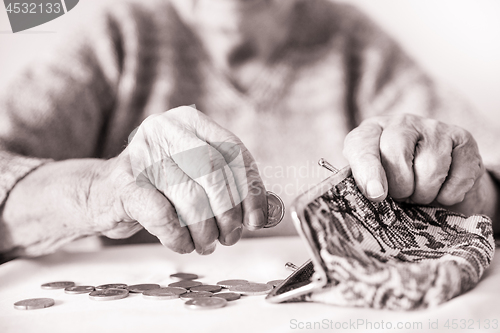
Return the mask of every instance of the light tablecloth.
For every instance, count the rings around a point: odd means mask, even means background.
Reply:
[[[284,278],[290,273],[283,265],[289,261],[298,265],[310,258],[307,249],[299,237],[277,238],[244,239],[232,247],[219,246],[213,255],[201,256],[196,254],[182,255],[174,253],[158,244],[118,246],[104,249],[98,252],[80,253],[61,252],[35,259],[17,259],[0,266],[0,333],[52,332],[83,332],[87,333],[110,332],[219,332],[361,332],[365,331],[382,332],[481,332],[491,332],[500,331],[499,322],[495,328],[494,321],[500,319],[500,255],[496,255],[492,264],[477,287],[471,291],[436,308],[409,312],[397,312],[352,308],[343,308],[320,304],[303,303],[271,304],[265,301],[263,296],[248,296],[228,304],[226,308],[210,310],[191,310],[184,307],[182,300],[148,300],[135,293],[122,300],[97,302],[89,299],[88,294],[70,295],[61,290],[42,290],[39,285],[46,282],[68,280],[84,285],[96,285],[108,283],[157,283],[164,286],[174,281],[168,275],[181,271],[199,274],[201,282],[213,284],[220,280],[237,278],[260,282]],[[56,299],[55,306],[44,309],[27,311],[14,309],[13,304],[20,299],[46,297]]]

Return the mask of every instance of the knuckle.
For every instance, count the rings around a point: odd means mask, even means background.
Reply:
[[[400,140],[390,139],[392,140],[381,140],[380,147],[380,155],[383,161],[403,167],[407,167],[414,158],[414,153],[415,149],[414,144],[409,144]]]
[[[446,181],[446,185],[452,190],[451,193],[456,192],[466,192],[470,190],[473,186],[476,180],[476,177],[472,176],[473,177],[467,177],[449,176],[447,180]]]

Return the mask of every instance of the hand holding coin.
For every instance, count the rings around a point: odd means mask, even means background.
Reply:
[[[90,214],[100,233],[111,238],[127,238],[142,228],[159,238],[162,244],[179,253],[188,253],[196,250],[200,255],[214,252],[217,241],[226,246],[234,245],[241,237],[243,229],[257,230],[267,226],[268,202],[277,202],[266,198],[266,191],[254,159],[239,138],[216,123],[204,114],[191,107],[180,107],[160,114],[150,115],[130,136],[128,145],[120,155],[107,161],[97,170],[92,170],[91,174],[98,174],[93,181]],[[277,209],[278,220],[282,210]],[[272,226],[278,221],[273,218]]]

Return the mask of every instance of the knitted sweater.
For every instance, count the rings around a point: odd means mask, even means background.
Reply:
[[[253,80],[242,88],[230,74],[217,69],[205,49],[199,35],[181,17],[170,0],[119,1],[91,14],[85,25],[50,54],[22,72],[4,93],[0,103],[0,203],[4,203],[15,184],[35,168],[47,161],[89,157],[108,158],[115,156],[123,150],[129,134],[145,117],[182,105],[192,105],[241,138],[256,160],[267,189],[280,195],[288,208],[296,196],[327,176],[327,172],[316,165],[318,158],[324,157],[339,168],[347,163],[342,154],[343,138],[364,119],[376,115],[392,113],[411,113],[438,119],[464,127],[472,133],[478,142],[485,164],[493,174],[500,175],[500,151],[494,147],[500,140],[499,134],[488,127],[456,97],[442,90],[383,32],[367,18],[352,7],[325,0],[293,0],[293,9],[287,17],[285,37],[276,43],[268,58],[258,60],[260,69]],[[254,59],[251,45],[246,45],[232,52],[231,60],[235,69]],[[252,235],[281,235],[294,234],[288,215],[277,228],[252,233]],[[0,241],[9,234],[0,220]],[[261,36],[265,34],[266,25],[264,21]]]

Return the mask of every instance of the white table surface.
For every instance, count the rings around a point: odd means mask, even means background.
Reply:
[[[500,256],[498,252],[491,266],[475,289],[436,308],[418,311],[398,312],[338,307],[320,304],[306,303],[271,304],[265,301],[263,296],[249,296],[230,303],[225,308],[201,311],[186,309],[181,299],[156,301],[143,299],[141,295],[133,294],[123,300],[98,302],[90,300],[87,294],[69,295],[60,290],[44,290],[39,287],[44,282],[71,280],[78,284],[95,285],[110,283],[157,283],[163,286],[174,281],[168,275],[181,271],[196,273],[201,276],[200,281],[213,284],[220,280],[238,278],[261,282],[285,278],[290,272],[283,267],[287,261],[300,265],[309,257],[304,245],[298,237],[281,238],[244,239],[232,247],[220,246],[211,256],[200,256],[196,254],[178,255],[157,244],[120,246],[89,253],[74,253],[62,252],[34,259],[19,259],[0,265],[0,332],[55,332],[145,332],[319,332],[361,332],[365,331],[384,332],[461,332],[491,332],[500,331],[500,326],[493,330],[493,319],[500,320]],[[56,300],[55,306],[38,310],[17,310],[12,306],[17,300],[47,296]],[[417,326],[411,329],[397,329],[397,325]],[[437,324],[439,329],[429,330],[429,323]],[[456,319],[457,329],[452,328],[452,319]],[[460,329],[461,323],[466,325],[466,329]],[[449,319],[449,328],[444,327]],[[490,329],[486,328],[489,319]],[[392,329],[387,329],[389,322]]]

